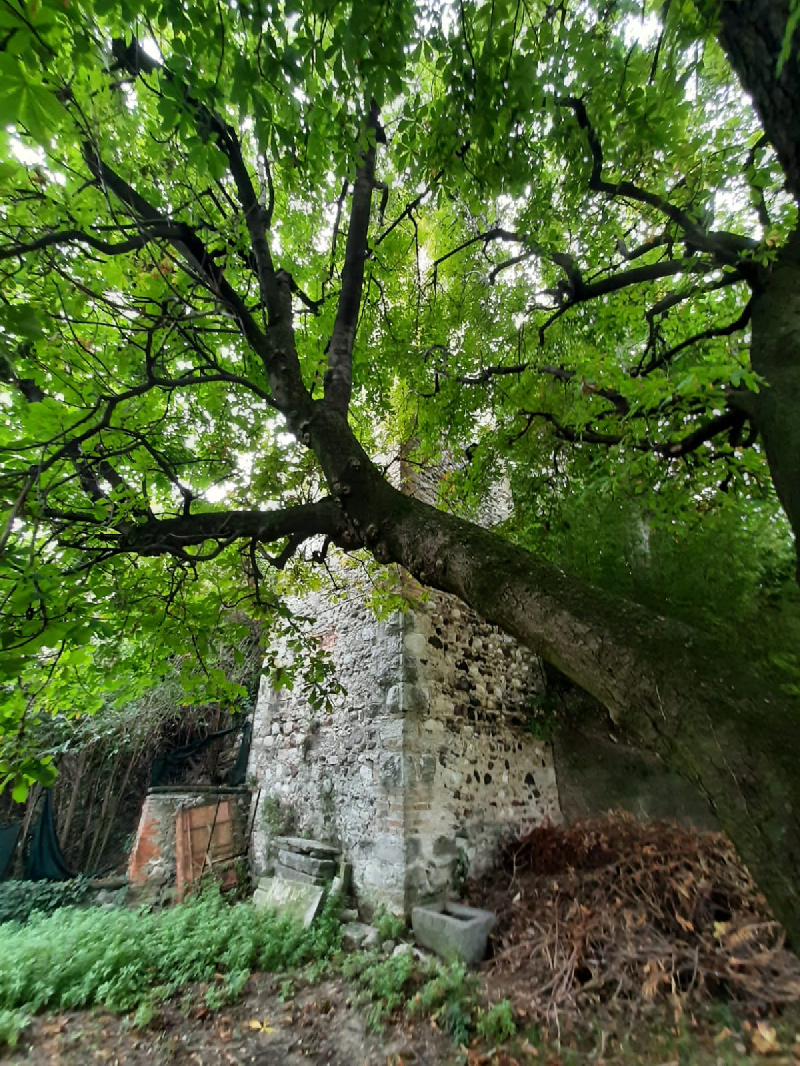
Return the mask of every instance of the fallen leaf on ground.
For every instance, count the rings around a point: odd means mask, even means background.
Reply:
[[[781,1050],[777,1037],[777,1032],[773,1027],[769,1026],[763,1021],[759,1021],[753,1034],[752,1039],[752,1050],[759,1054],[764,1055],[776,1053]]]
[[[271,1034],[275,1032],[275,1028],[269,1025],[267,1021],[263,1022],[257,1019],[251,1019],[248,1024],[250,1029],[254,1031],[260,1031],[267,1034]]]

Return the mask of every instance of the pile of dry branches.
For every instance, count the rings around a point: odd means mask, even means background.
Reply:
[[[471,889],[470,900],[497,912],[493,959],[489,964],[493,986],[513,982],[515,1005],[538,1017],[606,1002],[635,1009],[644,1003],[676,995],[683,1001],[710,997],[736,999],[747,1009],[756,1010],[800,1000],[800,960],[784,948],[781,926],[772,918],[766,903],[723,833],[701,833],[673,824],[640,825],[627,816],[617,815],[603,820],[578,823],[568,828],[543,826],[504,848],[497,869]]]

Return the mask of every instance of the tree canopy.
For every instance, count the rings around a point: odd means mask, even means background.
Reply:
[[[793,38],[800,8],[793,0],[490,0],[470,2],[288,0],[187,4],[150,0],[7,0],[0,8],[0,373],[2,678],[0,780],[19,789],[53,772],[25,748],[35,716],[57,708],[82,713],[132,697],[181,656],[205,656],[230,608],[246,606],[300,641],[281,595],[312,582],[330,544],[407,568],[419,581],[455,593],[594,692],[633,733],[702,784],[784,920],[796,904],[800,870],[797,782],[787,762],[798,738],[792,651],[796,626],[792,531],[800,525],[797,196],[800,192],[800,70]],[[437,509],[409,500],[391,486],[391,467],[401,454],[407,462],[446,463]],[[683,623],[709,624],[756,659],[788,671],[768,688],[745,664],[725,677],[723,656]],[[498,535],[469,521],[501,478],[513,492],[514,512]],[[205,671],[206,688],[234,696],[223,671]],[[308,675],[318,686],[324,665],[314,657]]]

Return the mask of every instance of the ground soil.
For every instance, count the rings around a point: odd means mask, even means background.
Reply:
[[[195,991],[198,1004],[176,1002],[165,1006],[144,1028],[134,1028],[130,1017],[113,1015],[106,1011],[70,1012],[37,1018],[21,1036],[16,1051],[0,1059],[5,1066],[51,1064],[59,1066],[222,1066],[254,1063],[263,1066],[305,1066],[310,1063],[328,1066],[375,1066],[455,1062],[456,1052],[451,1041],[428,1024],[416,1026],[413,1031],[397,1023],[380,1034],[370,1033],[359,1010],[347,1004],[349,989],[338,980],[298,989],[289,1002],[280,999],[280,981],[271,976],[254,975],[238,1003],[213,1013],[200,1004],[199,988]]]
[[[381,1033],[368,1032],[362,1011],[347,1003],[349,989],[338,980],[299,989],[290,1003],[280,999],[280,981],[271,976],[255,975],[237,1004],[215,1012],[186,1002],[169,1004],[143,1028],[134,1027],[132,1018],[98,1010],[40,1016],[23,1032],[16,1050],[0,1055],[2,1066],[243,1066],[250,1063],[265,1066],[553,1066],[800,1066],[800,1032],[797,1015],[752,1022],[722,1010],[694,1011],[677,1016],[669,1009],[652,1008],[634,1021],[607,1010],[556,1019],[549,1028],[529,1024],[518,1014],[519,1034],[503,1048],[476,1039],[469,1048],[458,1047],[428,1019],[394,1022]],[[483,1001],[491,1003],[510,990],[507,980],[499,990],[488,975],[482,980]],[[203,989],[195,989],[195,1002],[199,1004]]]

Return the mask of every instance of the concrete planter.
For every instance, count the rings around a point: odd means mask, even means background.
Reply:
[[[451,902],[416,907],[412,908],[412,927],[417,943],[448,959],[459,959],[472,966],[480,962],[485,958],[488,936],[496,920],[495,915],[487,911]]]

